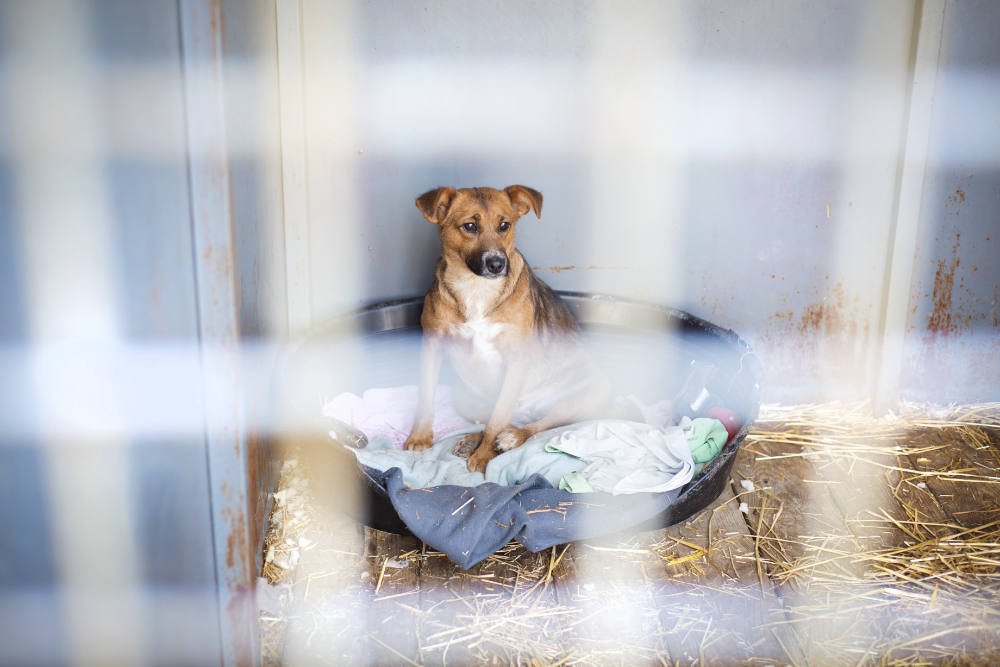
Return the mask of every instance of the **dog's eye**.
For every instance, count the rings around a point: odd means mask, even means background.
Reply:
[[[478,225],[474,222],[467,222],[462,225],[462,228],[466,231],[472,233],[476,233],[478,230]]]
[[[501,221],[498,227],[499,232],[503,233],[507,231],[510,227],[510,223],[508,221],[504,220],[505,221]]]

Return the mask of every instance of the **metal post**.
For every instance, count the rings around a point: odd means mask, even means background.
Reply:
[[[893,407],[898,398],[904,351],[905,328],[907,323],[911,284],[918,237],[917,232],[927,164],[927,154],[946,4],[946,0],[924,0],[920,5],[915,23],[913,60],[905,143],[900,159],[895,216],[891,224],[889,251],[880,318],[878,358],[872,405],[878,415]]]
[[[205,393],[206,432],[216,574],[223,664],[257,664],[259,660],[253,587],[253,555],[247,518],[247,434],[243,417],[239,353],[238,289],[236,280],[234,226],[230,202],[231,192],[226,130],[221,3],[209,0],[181,0],[181,39],[188,140],[192,230],[196,272],[200,344]]]

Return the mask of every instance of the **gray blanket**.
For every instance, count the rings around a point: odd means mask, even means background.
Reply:
[[[412,488],[405,485],[400,468],[381,471],[366,467],[365,472],[388,496],[395,510],[413,534],[430,546],[444,553],[463,569],[468,569],[514,539],[534,553],[562,543],[609,534],[609,526],[619,526],[624,530],[654,517],[669,507],[679,493],[679,489],[663,493],[613,496],[605,493],[574,493],[556,489],[540,475],[534,475],[515,487],[486,482],[474,487],[446,485],[429,488]]]

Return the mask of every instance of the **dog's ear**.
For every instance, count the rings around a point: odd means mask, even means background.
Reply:
[[[540,218],[543,201],[543,194],[531,188],[520,185],[511,185],[504,190],[508,195],[518,215],[523,216],[530,210],[534,211],[536,217]]]
[[[456,189],[449,187],[440,187],[420,195],[415,201],[416,206],[421,212],[427,221],[438,225],[446,217],[448,209],[456,193]]]

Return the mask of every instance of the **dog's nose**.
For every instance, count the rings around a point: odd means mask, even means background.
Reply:
[[[484,259],[484,265],[488,273],[495,276],[500,276],[505,272],[507,264],[507,260],[504,256],[496,254],[486,255]]]

